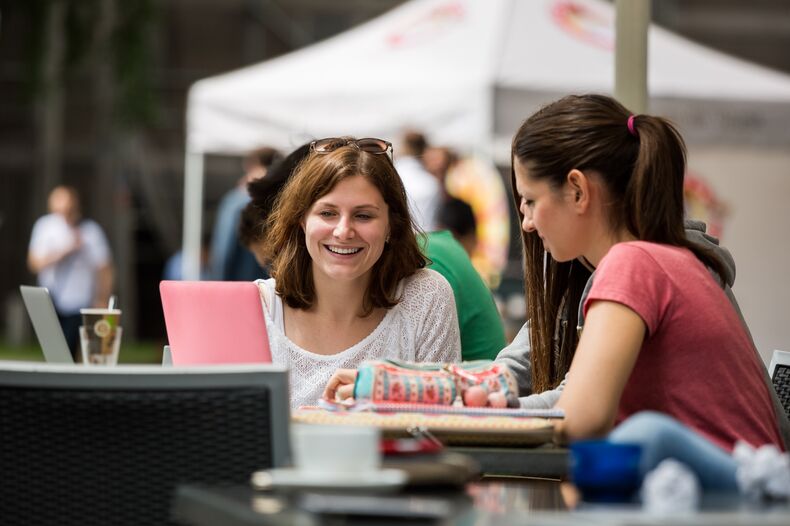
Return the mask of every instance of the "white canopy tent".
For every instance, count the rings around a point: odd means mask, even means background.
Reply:
[[[363,25],[321,43],[263,63],[197,82],[189,91],[187,110],[187,152],[185,182],[185,276],[197,276],[202,203],[203,155],[211,153],[243,153],[263,143],[288,150],[314,137],[345,135],[397,138],[406,127],[420,129],[437,142],[509,162],[509,140],[521,121],[540,105],[569,93],[614,91],[614,6],[597,0],[413,0]],[[651,112],[672,117],[691,145],[758,145],[762,148],[790,145],[790,77],[703,47],[652,25],[649,30],[648,86]]]
[[[323,42],[273,60],[197,82],[188,93],[187,148],[192,153],[242,153],[262,144],[288,149],[310,138],[343,133],[394,138],[408,125],[459,148],[494,151],[495,138],[509,139],[516,126],[537,105],[569,92],[612,92],[614,75],[614,7],[596,0],[487,0],[414,0],[368,23]],[[737,124],[747,124],[747,136],[756,131],[790,137],[782,122],[790,113],[790,77],[710,50],[656,27],[649,28],[649,90],[653,112],[681,100],[680,123],[685,131],[719,142],[723,133],[740,140],[745,131],[734,125],[720,127],[723,112]],[[735,101],[785,104],[783,116],[770,112],[736,113]]]

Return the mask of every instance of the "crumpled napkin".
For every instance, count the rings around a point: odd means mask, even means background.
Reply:
[[[691,512],[699,508],[701,490],[699,482],[695,474],[684,464],[672,458],[663,461],[645,476],[641,490],[641,498],[643,507],[648,513],[665,515]]]
[[[738,441],[733,451],[733,457],[737,464],[736,478],[740,491],[748,496],[755,498],[784,499],[790,498],[790,455],[786,453],[781,453],[775,445],[764,445],[756,449],[746,442]]]

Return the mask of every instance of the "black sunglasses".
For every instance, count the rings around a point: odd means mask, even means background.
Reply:
[[[393,148],[391,143],[382,139],[372,138],[363,138],[359,139],[345,138],[327,138],[314,141],[310,144],[310,150],[318,154],[326,154],[348,145],[352,145],[361,150],[373,154],[387,154],[391,161],[393,157]]]

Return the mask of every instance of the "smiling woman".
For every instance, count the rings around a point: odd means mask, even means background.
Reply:
[[[390,159],[391,146],[384,140],[344,138],[316,141],[280,195],[265,228],[265,258],[271,261],[272,279],[260,282],[274,363],[290,367],[292,407],[316,403],[333,372],[339,368],[355,368],[365,359],[392,358],[410,361],[452,362],[460,360],[460,339],[453,292],[447,281],[436,272],[425,269],[426,260],[420,251],[402,183]]]
[[[339,182],[332,191],[314,203],[304,221],[306,248],[312,259],[314,279],[361,280],[367,283],[373,266],[382,255],[389,232],[388,207],[377,188],[362,176],[353,176]]]

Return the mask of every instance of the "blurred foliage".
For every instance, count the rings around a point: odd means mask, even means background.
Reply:
[[[31,22],[30,30],[25,33],[24,49],[25,79],[25,94],[31,99],[40,95],[44,88],[43,76],[44,60],[51,3],[43,0],[31,0],[23,3],[21,9]],[[6,20],[9,7],[4,1],[3,9]]]
[[[15,4],[30,24],[30,31],[26,32],[24,57],[26,66],[26,82],[25,91],[31,102],[41,98],[51,86],[46,86],[45,71],[51,35],[49,28],[53,15],[53,9],[58,3],[63,9],[62,27],[63,41],[62,59],[56,81],[63,85],[78,71],[96,61],[110,61],[114,86],[113,119],[120,126],[132,128],[155,124],[158,105],[153,76],[154,52],[152,41],[159,15],[155,0],[26,0]],[[112,25],[105,37],[99,36],[99,27],[102,22],[102,12],[108,5],[114,10]]]
[[[99,19],[100,0],[81,0],[77,1],[70,1],[65,3],[64,27],[64,38],[66,46],[64,52],[64,72],[67,76],[78,67],[89,53],[94,31]]]
[[[120,364],[128,364],[139,363],[144,364],[149,363],[156,364],[161,363],[162,357],[162,346],[151,342],[122,342],[118,360]],[[10,360],[19,361],[44,361],[42,351],[38,345],[11,346],[0,343],[0,361]]]
[[[112,62],[118,89],[116,109],[117,118],[123,124],[131,126],[138,124],[150,124],[155,121],[157,104],[152,77],[153,50],[151,45],[152,37],[152,28],[157,19],[157,12],[153,0],[142,0],[130,1],[117,2],[116,25],[111,37]]]

